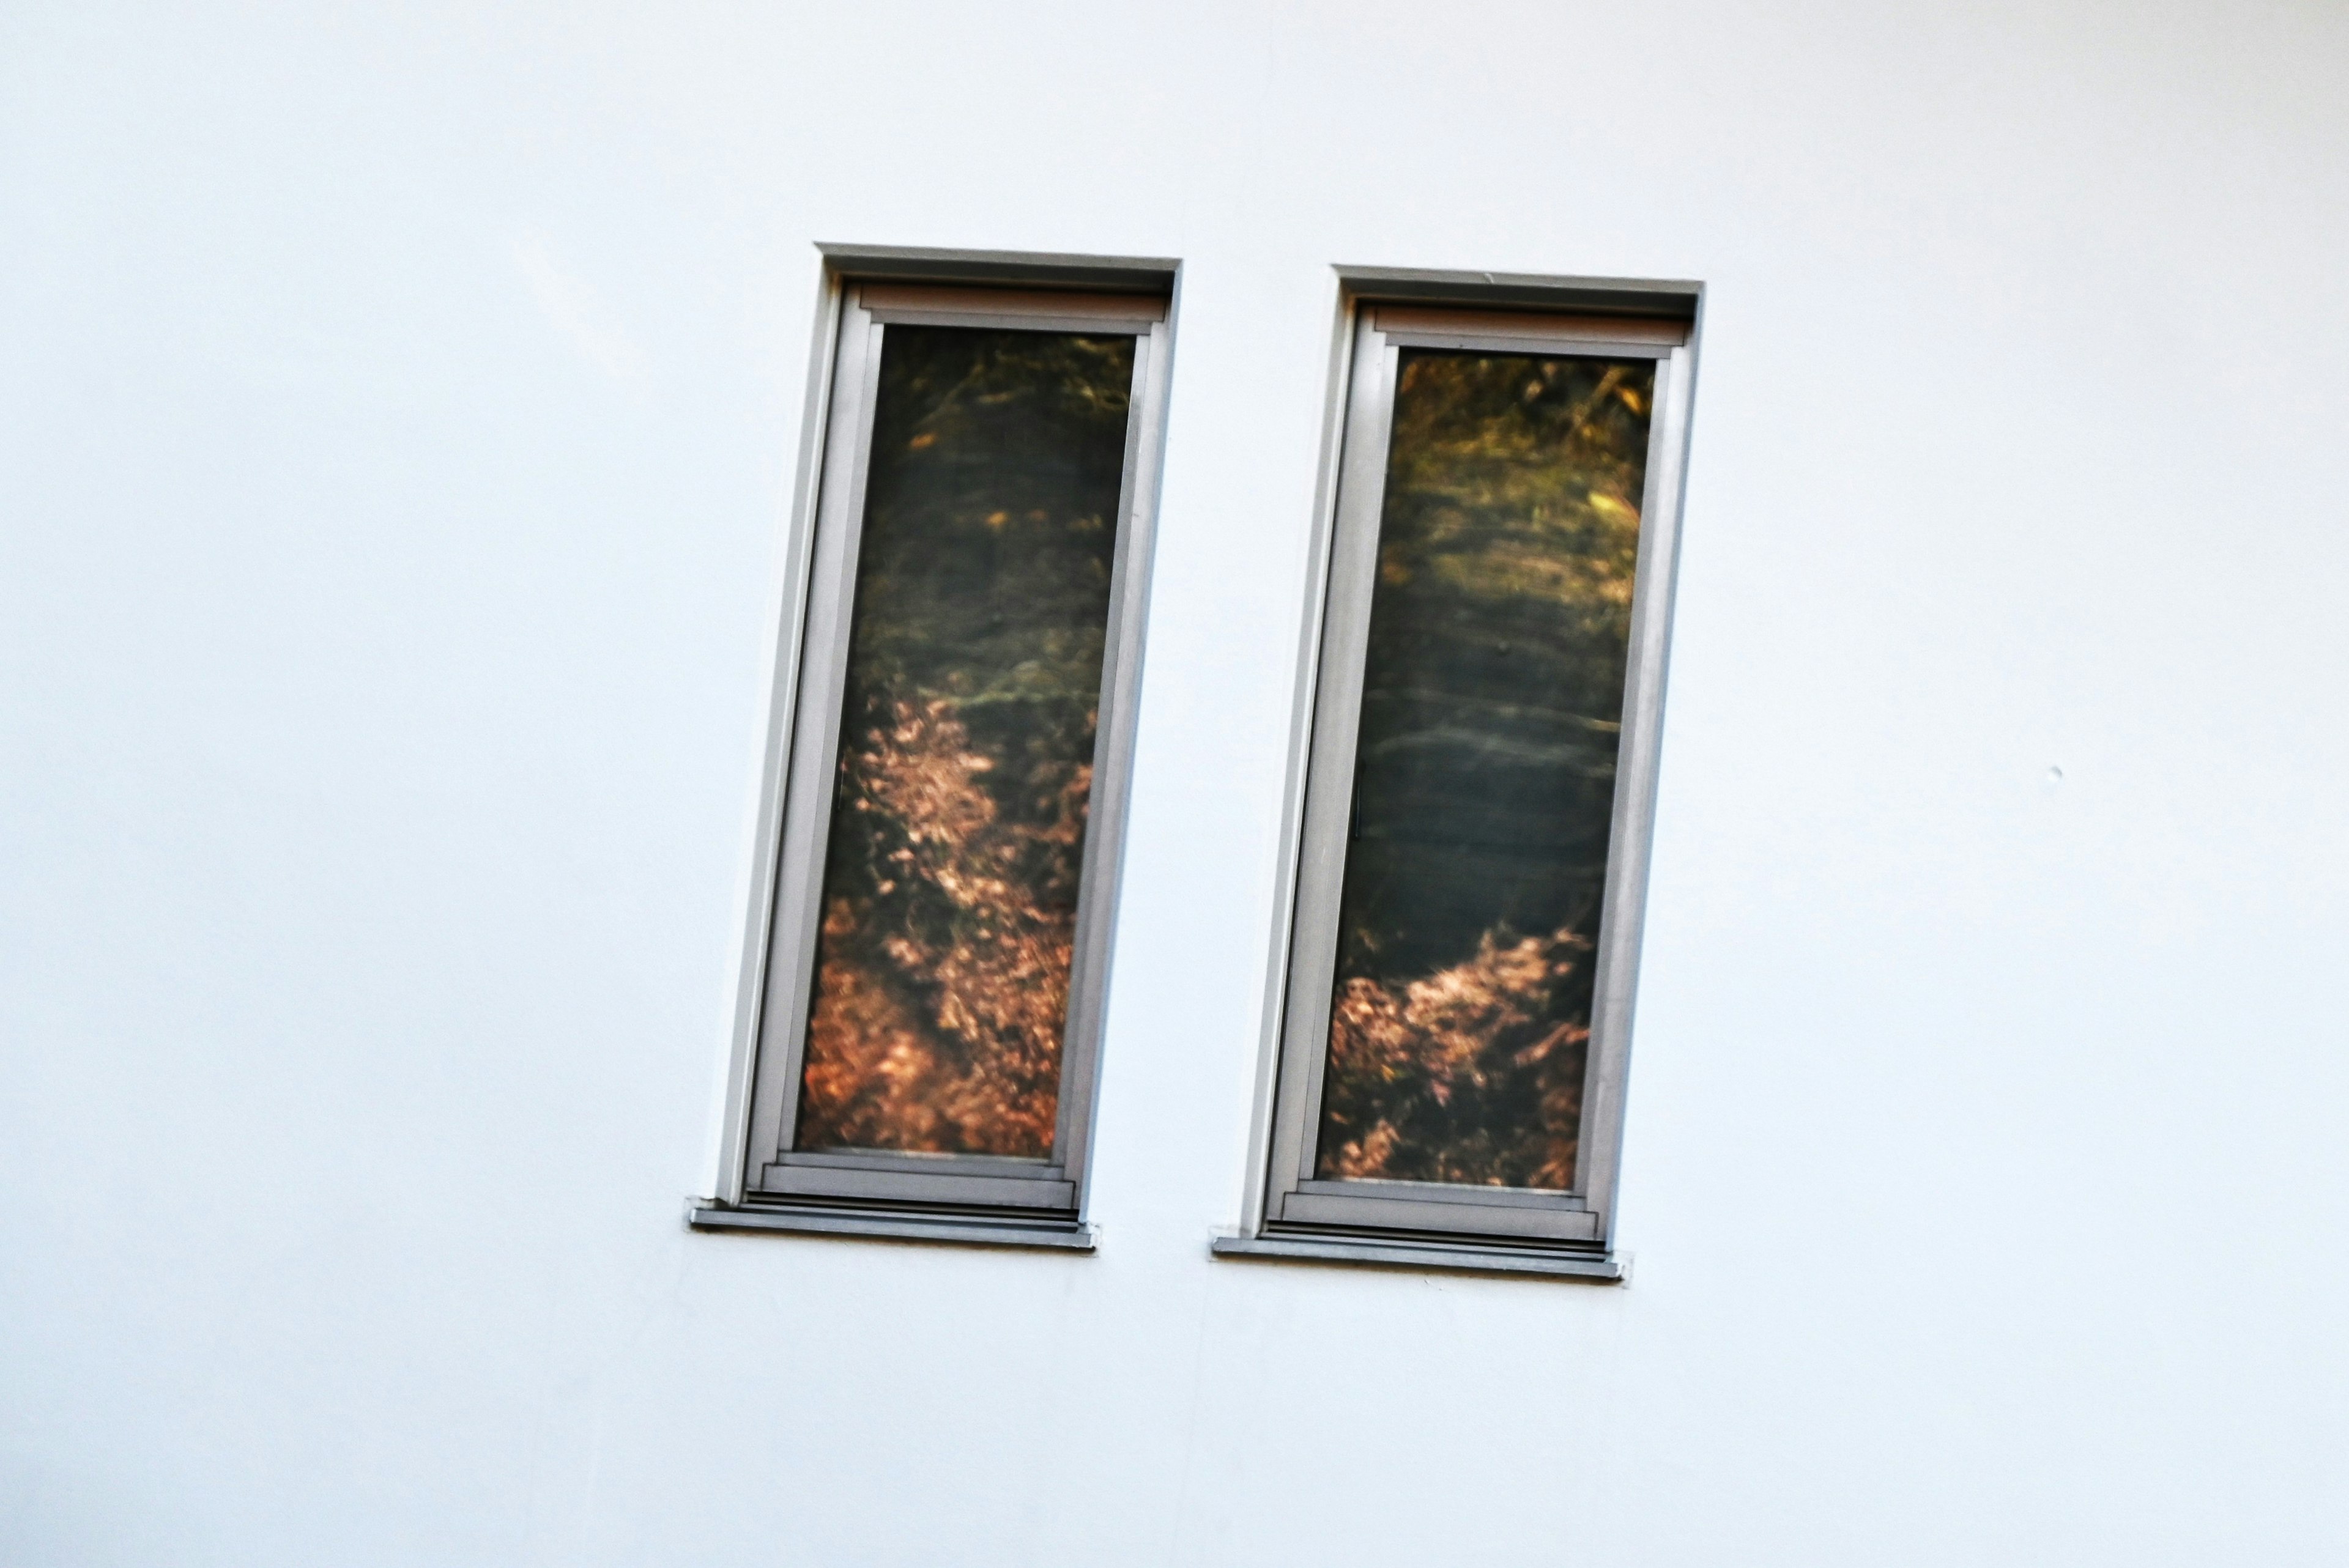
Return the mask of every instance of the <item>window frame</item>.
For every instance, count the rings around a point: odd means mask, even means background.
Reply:
[[[1493,278],[1493,274],[1341,273],[1339,340],[1300,676],[1284,847],[1283,917],[1276,934],[1247,1223],[1215,1243],[1216,1253],[1621,1278],[1612,1248],[1624,1100],[1651,838],[1702,285]],[[1405,1181],[1317,1180],[1314,1172],[1366,656],[1400,353],[1409,347],[1651,359],[1656,376],[1601,921],[1575,1189],[1565,1192]]]
[[[1090,1249],[1093,1236],[1082,1215],[1124,826],[1171,356],[1174,263],[826,247],[823,300],[781,622],[750,912],[745,941],[719,1193],[689,1216],[699,1226],[843,1232]],[[1135,348],[1062,1053],[1055,1140],[1047,1160],[792,1149],[809,1018],[882,346],[892,325],[935,325],[1133,335]]]

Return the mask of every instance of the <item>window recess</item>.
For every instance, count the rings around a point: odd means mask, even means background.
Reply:
[[[729,1189],[691,1213],[696,1224],[1085,1248],[1083,1192],[1165,391],[1171,264],[837,251],[829,256],[830,359],[812,416],[819,425],[786,634],[730,1125]]]
[[[1355,278],[1348,315],[1309,712],[1296,757],[1294,879],[1266,1104],[1263,1175],[1241,1233],[1216,1240],[1218,1254],[1620,1277],[1610,1243],[1691,386],[1695,286],[1465,283],[1423,273]]]

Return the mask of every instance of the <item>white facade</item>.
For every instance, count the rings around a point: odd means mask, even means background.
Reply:
[[[2349,408],[2349,15],[2334,5],[1742,6],[406,8],[16,5],[0,23],[0,1555],[17,1564],[2307,1563],[2349,1554],[2349,1064],[2344,1040]],[[1208,1237],[1239,1220],[1264,1030],[1278,830],[1340,263],[1703,280],[1708,289],[1621,1191],[1625,1287],[1210,1260]],[[817,295],[816,241],[1179,257],[1183,269],[1138,755],[1095,1140],[1092,1257],[688,1231],[686,1201],[712,1192],[786,521]]]

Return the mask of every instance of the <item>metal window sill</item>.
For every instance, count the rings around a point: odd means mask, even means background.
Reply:
[[[1628,1260],[1610,1253],[1547,1252],[1530,1249],[1454,1243],[1286,1233],[1251,1236],[1218,1235],[1212,1239],[1210,1254],[1218,1259],[1301,1263],[1424,1271],[1550,1277],[1600,1284],[1621,1284],[1629,1279]]]
[[[768,1233],[973,1246],[1040,1249],[1091,1254],[1096,1248],[1094,1227],[1075,1221],[856,1210],[812,1205],[732,1207],[698,1199],[688,1206],[688,1223],[696,1230]]]

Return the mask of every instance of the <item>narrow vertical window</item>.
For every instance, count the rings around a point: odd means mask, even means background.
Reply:
[[[843,281],[799,646],[740,1203],[789,1228],[904,1228],[1065,1244],[1081,1241],[1081,1184],[1140,624],[1150,493],[1165,358],[1166,298],[1156,291],[1035,291]]]
[[[1357,308],[1334,512],[1265,1203],[1257,1233],[1221,1250],[1378,1249],[1603,1274],[1644,863],[1687,370],[1685,319],[1364,304]]]

